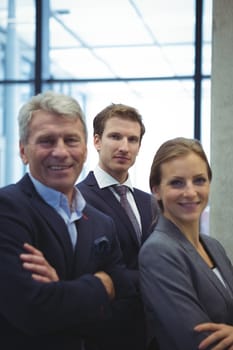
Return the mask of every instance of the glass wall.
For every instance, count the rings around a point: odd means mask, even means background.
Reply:
[[[210,92],[212,0],[206,0],[84,0],[1,0],[0,9],[0,43],[1,47],[0,74],[0,186],[19,179],[25,170],[19,159],[18,148],[17,114],[20,106],[33,94],[49,89],[69,94],[78,99],[85,112],[89,135],[88,147],[89,153],[81,179],[91,169],[95,167],[97,160],[97,155],[92,143],[92,122],[95,115],[103,108],[111,103],[125,103],[134,106],[141,112],[146,127],[146,131],[137,161],[131,172],[134,185],[144,190],[149,191],[148,181],[150,166],[154,154],[160,143],[169,138],[178,136],[197,137],[201,139],[208,154],[210,145]]]
[[[1,186],[18,179],[25,170],[19,158],[18,151],[18,140],[17,117],[18,110],[21,104],[29,98],[34,92],[34,83],[35,77],[34,73],[35,61],[35,5],[33,0],[22,1],[12,0],[2,0],[0,4],[0,43],[1,49],[0,53],[1,57],[0,64],[0,126],[1,133],[0,136],[0,184]]]

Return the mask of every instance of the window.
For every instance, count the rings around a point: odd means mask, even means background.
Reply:
[[[28,0],[2,0],[0,6],[0,43],[1,47],[0,76],[0,163],[1,167],[0,178],[0,185],[15,181],[26,171],[19,158],[18,151],[17,113],[20,106],[32,95],[42,90],[51,89],[69,94],[78,99],[85,112],[89,135],[89,155],[82,176],[96,165],[97,156],[92,144],[92,120],[97,113],[108,104],[121,102],[132,105],[138,109],[143,116],[146,130],[137,162],[131,172],[134,184],[144,190],[149,190],[148,182],[150,166],[154,154],[160,143],[169,138],[177,136],[197,137],[201,139],[208,154],[209,153],[210,113],[211,30],[212,18],[212,0],[156,0],[108,0],[42,0],[38,1]]]

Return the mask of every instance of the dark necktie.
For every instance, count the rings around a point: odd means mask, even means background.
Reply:
[[[120,197],[120,203],[125,210],[134,228],[139,244],[141,244],[141,230],[137,219],[127,198],[127,186],[123,185],[117,185],[119,186],[114,186],[114,188],[119,195]]]

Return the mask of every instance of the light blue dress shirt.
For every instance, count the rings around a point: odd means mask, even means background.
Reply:
[[[83,210],[86,204],[86,202],[80,191],[74,186],[74,194],[71,208],[70,208],[68,200],[66,196],[62,193],[51,188],[46,186],[37,180],[30,174],[29,175],[34,185],[36,190],[39,194],[44,200],[47,204],[54,208],[63,219],[67,227],[73,247],[76,245],[78,232],[74,221],[81,219]]]

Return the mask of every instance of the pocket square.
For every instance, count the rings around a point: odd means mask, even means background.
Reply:
[[[110,243],[107,237],[106,236],[102,236],[96,239],[95,239],[94,243],[94,247],[96,254],[101,255],[99,254],[108,253],[110,250]]]

